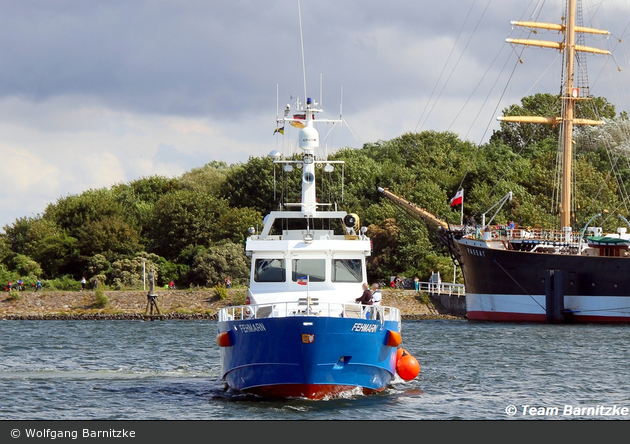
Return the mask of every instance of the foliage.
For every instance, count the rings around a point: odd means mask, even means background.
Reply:
[[[36,278],[42,275],[42,270],[39,264],[32,259],[27,256],[20,254],[16,254],[11,261],[12,269],[14,269],[19,276],[26,276],[32,278]]]
[[[94,297],[95,301],[94,305],[98,308],[102,308],[106,307],[109,303],[109,299],[108,298],[105,294],[103,289],[100,286],[94,290]]]
[[[42,281],[43,286],[46,290],[55,291],[78,291],[81,289],[81,285],[80,281],[75,279],[72,275],[65,275],[56,278]]]
[[[44,276],[50,279],[54,279],[58,276],[69,274],[76,278],[80,278],[80,272],[81,268],[79,256],[79,251],[77,247],[77,239],[68,235],[64,232],[59,232],[61,233],[48,236],[41,240],[38,246],[38,251],[34,253],[33,257],[41,266],[44,271]]]
[[[21,295],[19,290],[15,289],[11,289],[8,293],[8,299],[10,300],[17,301],[21,299]]]
[[[176,259],[184,248],[191,246],[209,246],[214,242],[221,240],[221,229],[218,225],[218,216],[227,211],[228,205],[226,201],[197,191],[189,190],[178,190],[162,197],[156,204],[153,216],[147,230],[150,241],[149,247],[153,252],[170,260]]]
[[[218,283],[214,288],[214,294],[221,300],[225,300],[227,297],[227,291],[226,286],[221,283]]]
[[[235,208],[241,208],[245,206],[252,208],[262,214],[266,214],[273,210],[277,210],[278,202],[273,200],[274,193],[273,172],[273,164],[271,158],[266,157],[250,157],[247,163],[243,164],[237,165],[230,169],[220,190],[220,195],[227,200],[229,206]]]
[[[196,191],[211,195],[217,195],[217,194],[225,182],[230,170],[226,162],[218,161],[213,161],[200,168],[195,168],[183,174],[180,179],[182,187]]]
[[[285,171],[264,155],[232,166],[216,160],[177,177],[152,176],[60,198],[36,216],[18,218],[0,232],[0,280],[33,282],[40,277],[47,289],[71,290],[80,288],[79,280],[83,275],[116,289],[139,289],[150,271],[159,287],[173,280],[180,286],[216,287],[229,275],[235,284],[247,280],[250,263],[243,250],[248,228],[261,229],[265,214],[283,208],[282,204],[299,202],[302,170]],[[327,159],[344,162],[343,166],[335,164],[332,173],[317,168],[318,199],[345,211],[358,214],[374,245],[368,261],[368,279],[379,280],[398,274],[428,279],[430,273],[438,270],[447,282],[455,271],[450,257],[426,226],[384,198],[377,188],[386,188],[450,223],[459,223],[463,207],[450,207],[449,200],[460,188],[465,190],[463,212],[480,222],[484,214],[500,225],[514,220],[520,227],[558,227],[558,126],[502,122],[487,144],[475,145],[450,132],[424,131],[364,144],[361,148],[342,147]],[[597,212],[603,215],[597,223],[609,231],[616,231],[619,213],[628,216],[626,184],[630,183],[630,124],[626,112],[616,118],[614,106],[602,97],[578,102],[576,113],[579,117],[606,119],[606,126],[576,128],[574,172],[580,179],[573,189],[574,201],[571,223],[577,230]],[[504,115],[528,115],[557,116],[561,108],[558,95],[535,94],[504,110]],[[496,215],[488,210],[510,191],[514,197]],[[143,276],[143,257],[147,266]]]
[[[226,277],[230,277],[233,283],[246,279],[249,274],[249,260],[246,256],[242,247],[229,241],[225,241],[207,249],[196,256],[191,267],[189,282],[194,285],[209,287],[213,287],[223,282]]]
[[[104,256],[110,262],[122,257],[135,254],[137,252],[142,251],[143,247],[140,243],[140,233],[127,222],[120,215],[112,215],[110,216],[105,216],[99,219],[90,221],[80,228],[77,232],[79,239],[78,244],[78,248],[82,257],[89,257],[99,254]]]
[[[151,277],[153,277],[155,286],[157,286],[159,281],[159,270],[158,263],[159,257],[154,254],[140,254],[132,258],[123,258],[112,263],[112,267],[109,276],[108,282],[115,290],[130,289],[140,289],[144,287],[150,288]]]

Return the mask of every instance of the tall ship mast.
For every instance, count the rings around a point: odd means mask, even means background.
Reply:
[[[610,51],[576,44],[576,33],[583,33],[609,35],[609,31],[583,27],[575,25],[576,7],[576,0],[568,0],[565,23],[559,24],[532,22],[512,21],[511,25],[535,29],[543,29],[561,31],[566,38],[561,42],[552,42],[540,40],[522,39],[506,39],[507,43],[548,48],[553,48],[564,52],[564,84],[562,88],[562,113],[560,117],[551,118],[540,116],[507,116],[499,117],[499,120],[511,122],[548,124],[555,125],[561,124],[562,170],[560,213],[560,221],[562,229],[568,234],[571,230],[571,180],[573,149],[573,125],[602,125],[604,121],[587,119],[575,118],[575,102],[589,99],[580,95],[580,89],[575,87],[575,62],[576,52],[609,55]]]
[[[470,321],[531,322],[563,323],[576,322],[630,323],[630,258],[629,254],[630,240],[626,227],[619,227],[615,233],[604,233],[600,227],[590,227],[590,223],[600,214],[594,214],[584,227],[578,230],[573,230],[571,209],[572,189],[573,129],[579,125],[603,125],[602,121],[575,117],[577,101],[589,100],[587,92],[575,85],[575,58],[578,53],[609,55],[608,51],[577,44],[575,36],[581,33],[608,35],[608,31],[576,26],[576,0],[568,0],[562,24],[531,22],[512,22],[513,26],[560,31],[564,37],[561,42],[524,39],[506,39],[511,44],[557,49],[564,54],[563,81],[561,92],[562,111],[560,116],[550,117],[528,116],[505,116],[498,119],[507,122],[560,125],[559,143],[562,163],[560,203],[560,232],[549,228],[524,229],[518,226],[498,230],[491,225],[492,219],[485,221],[485,213],[481,227],[455,226],[439,224],[424,211],[386,189],[381,189],[385,196],[417,217],[427,222],[448,249],[455,263],[461,267],[465,284],[467,316]],[[503,205],[511,199],[511,192],[497,204]],[[627,220],[620,215],[629,227]]]

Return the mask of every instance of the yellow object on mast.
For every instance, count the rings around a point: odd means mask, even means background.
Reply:
[[[561,31],[564,35],[564,42],[552,42],[540,40],[520,39],[505,39],[508,43],[556,49],[562,51],[566,51],[565,58],[564,74],[565,84],[562,91],[563,104],[561,117],[524,116],[507,116],[499,117],[498,120],[509,122],[534,123],[557,125],[562,125],[562,176],[560,212],[561,227],[568,233],[570,232],[571,175],[572,161],[572,138],[574,125],[602,125],[603,121],[587,119],[578,119],[574,117],[575,102],[580,99],[579,92],[574,86],[574,67],[576,51],[586,52],[597,54],[610,55],[609,51],[575,44],[575,32],[608,35],[609,31],[583,27],[575,25],[575,0],[568,0],[567,5],[566,24],[555,24],[531,22],[514,21],[510,23],[516,26]]]

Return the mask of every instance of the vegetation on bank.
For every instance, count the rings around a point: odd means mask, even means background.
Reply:
[[[0,282],[24,280],[25,288],[32,289],[39,278],[47,290],[79,290],[81,277],[86,276],[90,287],[95,278],[102,289],[142,289],[150,271],[161,288],[173,280],[178,288],[214,288],[229,276],[235,285],[245,285],[249,272],[249,261],[243,249],[249,227],[262,227],[264,215],[286,202],[299,202],[301,171],[275,171],[271,159],[262,155],[234,165],[214,161],[174,178],[153,176],[60,198],[34,217],[21,217],[0,232]],[[509,191],[513,191],[513,200],[497,214],[494,222],[504,224],[513,219],[520,227],[557,227],[556,161],[558,128],[544,125],[522,125],[503,122],[487,144],[477,145],[449,132],[407,133],[391,140],[367,143],[361,148],[342,148],[328,159],[345,161],[343,182],[340,168],[331,173],[319,172],[318,184],[320,200],[335,203],[339,209],[358,214],[373,241],[373,252],[368,264],[369,280],[389,280],[390,275],[417,276],[425,282],[433,271],[439,271],[445,281],[452,281],[454,267],[448,253],[433,239],[426,226],[409,217],[380,194],[377,187],[386,188],[451,223],[460,223],[460,207],[450,208],[449,201],[461,186],[465,189],[464,212],[477,218]],[[618,222],[617,213],[626,213],[621,186],[630,179],[630,171],[625,150],[629,129],[627,115],[617,116],[613,105],[603,98],[579,104],[582,116],[606,118],[613,124],[600,128],[580,128],[576,138],[575,208],[571,224],[578,230],[596,213],[603,213],[599,226],[615,231]],[[559,104],[558,96],[538,93],[505,110],[505,114],[556,115]]]

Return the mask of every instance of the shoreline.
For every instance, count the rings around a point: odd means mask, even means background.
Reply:
[[[154,292],[161,316],[155,310],[153,315],[147,314],[148,292],[143,290],[135,291],[103,291],[108,300],[104,306],[99,308],[94,291],[45,291],[35,292],[29,291],[19,292],[17,299],[5,292],[0,298],[0,320],[174,320],[217,320],[218,311],[225,307],[244,304],[247,288],[228,289],[226,299],[219,298],[213,289],[195,290],[159,290]],[[435,301],[412,290],[394,290],[384,289],[382,305],[399,308],[402,320],[466,320],[465,316],[453,315]]]

